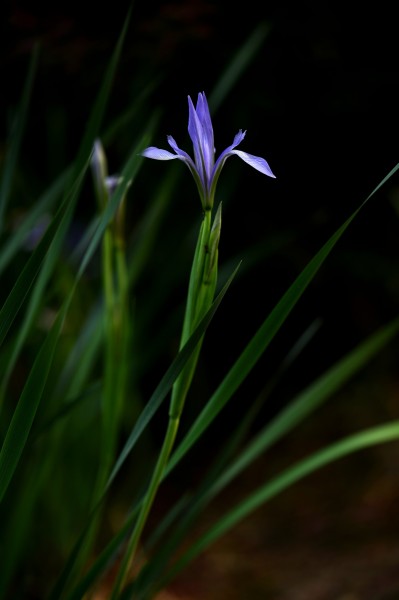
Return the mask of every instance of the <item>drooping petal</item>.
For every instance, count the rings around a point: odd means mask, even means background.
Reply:
[[[149,147],[141,152],[141,156],[157,160],[171,160],[176,159],[181,157],[168,151],[155,147]]]
[[[244,161],[255,169],[268,176],[275,178],[275,176],[271,170],[266,160],[260,157],[238,150],[232,150],[230,154],[235,154],[241,158]]]
[[[100,206],[103,208],[107,200],[106,188],[103,186],[108,173],[107,161],[103,146],[100,140],[96,139],[94,143],[93,150],[91,157],[91,165],[96,195]]]
[[[234,139],[233,144],[226,148],[217,159],[214,170],[214,176],[219,174],[227,158],[232,155],[236,155],[248,164],[265,175],[275,178],[275,176],[271,170],[266,160],[260,157],[235,149],[238,144],[245,138],[246,131],[242,132],[241,129],[236,135]]]

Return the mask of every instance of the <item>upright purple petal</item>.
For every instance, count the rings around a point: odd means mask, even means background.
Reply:
[[[188,154],[188,153],[180,149],[173,137],[171,135],[167,135],[167,140],[169,144],[175,152],[180,157],[191,164],[195,169],[195,167],[191,157]]]
[[[214,173],[220,170],[224,163],[226,159],[232,152],[234,148],[239,145],[246,135],[246,131],[242,132],[241,128],[235,136],[232,144],[223,151],[218,158],[214,167],[213,172]]]
[[[203,174],[203,162],[202,155],[201,146],[203,135],[202,130],[202,126],[195,109],[190,96],[188,96],[189,112],[188,131],[193,144],[195,164],[196,164],[198,170]]]
[[[235,136],[231,148],[233,148],[240,144],[243,139],[244,139],[246,135],[246,131],[247,130],[243,131],[240,129],[238,133]]]
[[[208,177],[209,177],[213,167],[215,150],[214,145],[214,137],[212,123],[207,100],[204,92],[198,94],[196,110],[197,115],[202,126],[202,131],[203,135],[202,142],[203,154],[205,162],[205,166]]]

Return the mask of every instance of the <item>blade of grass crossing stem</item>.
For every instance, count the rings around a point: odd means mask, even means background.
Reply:
[[[347,228],[367,202],[399,168],[399,163],[390,172],[376,187],[364,201],[338,229],[322,247],[302,271],[266,319],[219,386],[172,456],[166,472],[169,473],[202,434],[229,400],[247,376],[270,343],[332,250]]]
[[[112,563],[115,562],[118,551],[131,529],[132,523],[128,520],[107,545],[105,549],[99,554],[94,563],[76,585],[72,591],[66,596],[66,600],[81,600],[94,585],[105,573]],[[70,571],[70,565],[73,565],[77,558],[77,554],[84,541],[85,532],[83,532],[75,546],[74,551],[70,557],[64,574]],[[55,588],[55,593],[52,593],[48,600],[61,600],[60,591],[63,587]]]
[[[12,186],[12,181],[17,163],[30,100],[33,84],[38,62],[39,47],[37,43],[33,50],[27,77],[18,114],[8,140],[8,150],[5,161],[0,189],[0,235],[3,229],[5,213]]]
[[[235,478],[267,449],[300,422],[341,387],[385,346],[399,331],[399,318],[390,324],[374,334],[337,363],[292,401],[272,422],[268,424],[244,450],[223,471],[219,468],[209,475],[196,493],[192,503],[187,509],[177,525],[168,537],[166,544],[146,567],[136,585],[139,592],[144,593],[154,580],[153,573],[159,573],[167,563],[168,559],[184,537],[191,523],[210,501]],[[226,447],[222,452],[220,466],[226,465]],[[232,457],[231,451],[228,456]]]
[[[222,474],[209,488],[207,492],[208,499],[212,498],[224,488],[266,450],[288,433],[335,393],[387,345],[399,331],[399,319],[395,319],[393,322],[382,328],[340,360],[291,401],[288,406],[284,409],[269,423],[260,432]]]
[[[238,265],[214,301],[211,307],[200,322],[184,347],[183,347],[162,379],[141,414],[133,430],[119,456],[110,475],[106,488],[108,488],[116,476],[127,457],[130,453],[134,445],[161,403],[169,392],[174,382],[181,371],[197,345],[199,341],[204,334],[239,268]]]
[[[304,477],[326,465],[355,452],[380,444],[399,440],[399,420],[393,422],[368,429],[347,437],[317,452],[295,464],[247,496],[245,500],[229,511],[214,525],[190,547],[186,550],[184,554],[169,570],[165,578],[159,583],[159,589],[165,586],[195,558],[214,542],[233,528],[266,502]]]
[[[293,297],[294,303],[299,297],[315,274],[322,263],[343,233],[360,210],[364,205],[376,192],[398,169],[399,165],[397,165],[380,183],[366,199],[361,205],[345,222],[328,241],[310,263],[310,267],[307,272],[306,271],[304,276],[302,272],[302,279],[305,281],[301,281],[301,275],[294,283],[294,293]],[[187,444],[187,449],[179,455],[175,453],[175,462],[171,464],[167,471],[166,476],[182,457],[195,441],[194,439],[191,443]],[[289,300],[293,299],[283,297],[286,301],[287,306],[283,306],[287,315],[290,312],[291,308]],[[299,279],[299,284],[303,284],[298,286],[298,279]],[[177,451],[178,453],[181,446],[180,446]],[[297,284],[296,289],[295,288],[295,283]]]
[[[291,309],[319,268],[335,244],[357,214],[364,205],[376,192],[398,169],[398,164],[380,183],[366,199],[362,204],[340,228],[335,233],[314,258],[307,270],[299,276],[299,277],[289,290],[293,292],[293,298],[282,297],[285,302],[282,307],[279,307],[279,313],[283,312],[283,316],[287,316]],[[185,454],[202,432],[201,430],[194,440],[191,437],[185,438],[185,445],[180,445],[175,453],[165,476],[166,476]],[[130,437],[117,462],[109,480],[108,485],[110,485],[133,446],[136,440],[136,432],[133,430],[134,436]],[[247,369],[245,375],[247,375],[250,369]],[[96,563],[92,568],[96,570]],[[96,572],[96,578],[100,573]],[[94,579],[90,579],[91,583]],[[51,598],[56,598],[56,595]]]

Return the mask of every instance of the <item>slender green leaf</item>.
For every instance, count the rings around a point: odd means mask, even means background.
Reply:
[[[28,438],[36,412],[40,402],[52,361],[60,331],[78,282],[98,244],[109,220],[115,212],[122,196],[126,191],[129,180],[133,178],[137,167],[136,162],[129,160],[124,173],[126,177],[119,187],[107,208],[105,217],[100,223],[87,250],[70,293],[64,302],[55,322],[43,344],[34,363],[10,423],[0,454],[0,500],[2,499],[14,473]],[[2,342],[25,297],[29,290],[54,236],[71,215],[83,177],[79,170],[79,176],[74,185],[73,193],[66,196],[52,223],[27,263],[0,312],[0,343]],[[111,87],[112,78],[121,49],[121,45],[127,28],[127,18],[123,30],[114,53],[88,127],[87,133],[78,156],[77,165],[84,164],[83,175],[86,171],[92,148],[92,142],[89,151],[86,147],[97,134]]]
[[[10,423],[0,454],[0,501],[1,501],[13,476],[27,441],[42,395],[52,361],[62,325],[73,297],[77,284],[91,255],[95,251],[96,245],[92,243],[86,253],[85,257],[70,293],[64,302],[60,311],[48,335],[45,339],[34,363]],[[130,177],[119,185],[119,192],[120,198],[125,193]],[[117,203],[120,199],[117,192],[110,203],[111,211],[116,211]],[[133,170],[137,166],[129,161],[126,173],[133,178]],[[98,231],[104,230],[108,222],[100,222]],[[102,237],[96,233],[93,238],[98,242]]]
[[[0,503],[3,498],[16,469],[25,446],[39,405],[52,362],[58,337],[60,333],[68,305],[59,314],[55,323],[40,350],[36,358],[14,413],[0,452]]]
[[[223,517],[207,530],[207,532],[185,551],[182,557],[173,565],[169,569],[164,579],[158,583],[160,589],[171,581],[195,558],[214,542],[233,528],[266,502],[301,479],[324,466],[348,455],[375,445],[399,440],[399,420],[387,424],[374,427],[347,437],[317,452],[293,465],[250,494],[233,509],[225,513]]]
[[[132,121],[142,119],[139,112],[142,107],[148,100],[150,95],[162,81],[163,77],[159,77],[151,79],[150,83],[140,90],[139,94],[135,97],[133,102],[129,104],[129,106],[127,110],[117,116],[115,120],[107,127],[102,137],[103,144],[105,145],[113,140],[118,139],[118,135],[124,131],[129,126]]]
[[[56,236],[62,236],[71,217],[74,205],[81,187],[84,174],[84,170],[74,183],[68,196],[64,199],[51,223],[34,251],[30,256],[0,311],[0,345],[2,344],[8,331],[12,324],[32,286],[48,251],[53,241]]]
[[[66,213],[65,217],[61,222],[56,234],[50,245],[42,264],[40,272],[37,278],[30,297],[27,309],[25,312],[22,322],[19,327],[6,369],[4,371],[2,380],[0,383],[0,398],[4,397],[4,394],[10,377],[13,371],[22,349],[35,321],[42,304],[42,299],[48,283],[58,260],[59,255],[63,247],[64,238],[69,227],[72,216],[72,205],[71,209]]]
[[[112,482],[138,439],[170,390],[174,382],[189,359],[210,323],[234,277],[239,267],[238,265],[216,298],[211,306],[187,342],[182,348],[158,385],[145,407],[115,464],[107,484],[107,489]]]
[[[64,213],[71,215],[73,207],[63,202],[52,223],[49,227],[38,246],[30,257],[0,312],[0,345],[3,341],[5,336],[28,293],[57,230],[65,217]],[[122,46],[126,33],[130,15],[129,11],[105,76],[103,84],[96,101],[87,126],[85,135],[81,144],[71,175],[72,186],[74,190],[72,194],[68,192],[67,198],[77,201],[76,187],[81,184],[81,174],[86,171],[95,138],[97,137],[104,114],[111,88],[114,75],[121,51]],[[84,262],[84,269],[89,259],[92,255],[99,240],[95,240]],[[108,217],[112,216],[112,209],[108,207]],[[101,226],[97,230],[97,236],[101,235]]]
[[[28,110],[34,78],[36,71],[38,59],[39,48],[38,44],[36,44],[31,55],[31,60],[23,94],[17,118],[9,138],[8,146],[8,150],[2,176],[0,188],[0,233],[3,229],[5,212],[11,189],[14,172],[16,167]]]
[[[25,446],[39,405],[51,366],[57,342],[72,297],[73,291],[60,311],[35,360],[9,425],[0,453],[0,503],[3,498],[16,469]],[[66,196],[53,220],[36,249],[29,259],[0,312],[0,331],[3,339],[12,323],[40,267],[53,240],[62,238],[70,221],[73,208],[82,183],[84,172],[76,182],[70,195]]]
[[[55,396],[67,398],[69,403],[69,399],[73,398],[80,394],[83,387],[88,378],[95,360],[99,353],[101,341],[103,338],[103,327],[101,327],[102,311],[102,304],[98,303],[91,311],[86,320],[81,327],[80,332],[65,362],[55,387],[54,394]]]
[[[28,467],[31,465],[24,465],[25,471],[21,480],[20,493],[13,496],[12,501],[12,509],[7,517],[7,522],[2,524],[2,548],[7,550],[2,553],[2,557],[0,573],[0,598],[7,598],[7,589],[12,578],[16,573],[21,561],[28,560],[31,558],[29,554],[31,550],[26,540],[32,539],[32,515],[38,502],[43,483],[48,478],[49,472],[49,466],[51,462],[51,453],[46,453],[41,462],[41,467],[39,472],[34,472]]]
[[[399,332],[399,319],[397,319],[374,334],[339,361],[301,393],[256,436],[241,453],[232,460],[230,466],[226,468],[227,458],[231,459],[232,453],[229,448],[225,448],[219,460],[211,471],[201,484],[200,490],[196,492],[194,501],[181,518],[178,524],[173,530],[158,554],[151,561],[140,576],[140,581],[136,583],[137,589],[147,588],[154,581],[153,572],[158,573],[162,570],[178,544],[183,538],[193,520],[212,499],[268,448],[302,421],[314,410],[330,397],[339,389],[386,345]],[[227,444],[234,444],[234,431]],[[292,358],[289,354],[287,360]],[[246,416],[250,414],[251,407]]]
[[[66,596],[67,600],[82,600],[95,583],[102,577],[109,567],[115,560],[121,545],[127,536],[131,529],[132,524],[129,519],[121,529],[112,539],[101,553],[97,556],[95,561],[88,571],[80,580],[71,592]],[[70,572],[78,557],[79,551],[84,541],[87,529],[82,533],[78,541],[75,545],[74,550],[69,559],[63,572],[64,576]],[[64,583],[64,580],[59,580],[58,584],[50,596],[48,600],[61,600],[61,595]]]
[[[367,202],[399,168],[399,163],[390,172],[376,187],[364,201],[338,229],[321,248],[299,275],[264,322],[228,373],[202,411],[189,431],[172,456],[167,471],[171,470],[188,451],[219,413],[248,375],[270,343],[324,262],[335,245],[347,228]]]
[[[246,468],[263,452],[279,440],[307,417],[317,408],[335,393],[356,373],[361,369],[379,352],[388,344],[399,331],[399,319],[395,319],[392,323],[382,328],[344,357],[329,369],[302,392],[284,409],[252,440],[248,446],[207,492],[212,497],[242,472]]]

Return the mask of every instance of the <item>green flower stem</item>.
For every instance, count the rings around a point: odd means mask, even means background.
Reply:
[[[131,332],[131,323],[129,318],[128,303],[128,275],[124,241],[120,241],[116,236],[115,241],[115,252],[117,283],[117,301],[114,327],[115,339],[117,345],[115,355],[116,365],[116,386],[115,390],[116,394],[115,403],[116,410],[118,417],[123,409],[126,392],[126,388],[128,373],[128,361],[126,360]]]
[[[116,227],[116,220],[107,227],[103,237],[102,248],[102,273],[105,309],[104,316],[105,349],[104,358],[104,379],[102,405],[102,430],[101,434],[99,466],[93,494],[92,503],[94,507],[102,493],[114,460],[119,428],[120,415],[123,409],[126,392],[127,368],[126,357],[130,333],[128,309],[128,280],[124,239],[122,225],[120,221]],[[91,524],[80,559],[80,565],[84,564],[95,541],[101,517],[101,511],[99,511]]]
[[[117,576],[113,590],[111,600],[116,600],[121,589],[125,585],[129,570],[132,565],[142,533],[162,479],[170,455],[174,445],[185,401],[195,370],[202,342],[202,338],[191,358],[173,386],[170,406],[168,425],[163,444],[145,496],[131,537]],[[205,211],[199,234],[191,271],[180,348],[185,344],[200,320],[212,303],[217,280],[217,261],[218,255],[217,248],[220,232],[220,207],[211,230],[211,210]]]
[[[106,230],[103,241],[103,279],[105,303],[105,376],[103,400],[103,455],[100,467],[99,486],[98,493],[101,493],[114,459],[118,433],[120,416],[123,407],[126,390],[127,363],[126,356],[129,334],[128,303],[128,279],[126,261],[124,231],[125,198],[123,198],[117,210],[113,221]]]
[[[112,226],[108,226],[104,236],[103,253],[103,275],[105,302],[105,377],[103,399],[103,437],[102,444],[103,450],[102,465],[99,472],[104,471],[103,476],[100,475],[99,485],[101,487],[112,461],[113,449],[114,444],[113,439],[115,434],[116,424],[116,408],[114,400],[116,372],[117,368],[116,354],[118,345],[118,316],[116,311],[117,305],[116,294],[114,290],[114,271],[113,250],[114,244]]]
[[[102,423],[101,438],[99,444],[100,450],[99,465],[92,498],[92,506],[95,506],[104,488],[112,461],[112,450],[114,446],[115,416],[112,406],[115,392],[116,372],[115,349],[117,345],[115,338],[114,321],[115,293],[114,289],[113,246],[113,236],[111,224],[105,230],[102,242],[102,279],[105,305],[104,322],[105,341],[104,368],[104,381],[102,403]],[[95,542],[101,518],[101,511],[98,511],[90,526],[76,565],[76,572],[80,571],[84,566]]]
[[[207,210],[204,214],[199,235],[190,276],[188,295],[180,346],[180,350],[187,341],[207,308],[202,302],[205,269],[207,256],[209,252],[209,242],[211,231],[211,211]],[[180,417],[188,391],[194,374],[200,351],[202,340],[200,340],[196,349],[173,386],[169,415],[172,417]]]
[[[192,330],[192,326],[195,319],[196,306],[198,295],[198,291],[202,278],[205,260],[206,250],[209,239],[211,222],[211,211],[206,211],[203,216],[192,265],[190,276],[187,300],[182,333],[180,344],[180,349],[182,348],[190,336]]]
[[[112,592],[111,600],[116,600],[127,579],[128,573],[133,561],[139,542],[140,538],[152,506],[170,455],[174,445],[179,425],[179,418],[170,418],[168,422],[168,426],[162,447],[145,497],[126,551]]]

